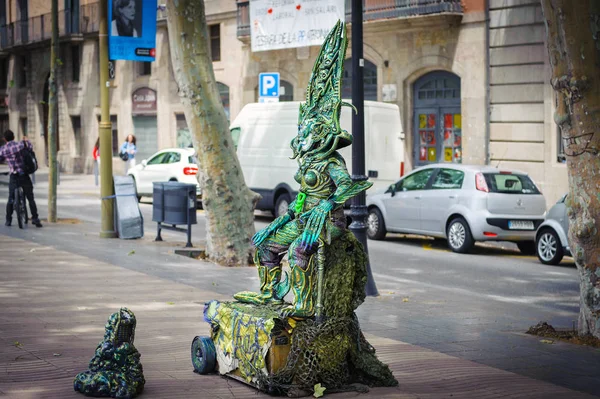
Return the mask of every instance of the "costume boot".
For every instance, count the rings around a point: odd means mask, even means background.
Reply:
[[[314,316],[315,292],[313,269],[312,261],[307,270],[303,270],[300,266],[293,266],[291,273],[291,285],[294,296],[294,302],[293,304],[282,309],[280,313],[281,317],[308,318]]]
[[[283,282],[280,281],[282,272],[281,265],[267,267],[269,266],[258,265],[257,267],[260,280],[260,292],[257,293],[248,291],[239,292],[234,295],[235,299],[243,303],[262,304],[269,302],[280,303],[289,290],[289,286],[287,282],[287,274]]]

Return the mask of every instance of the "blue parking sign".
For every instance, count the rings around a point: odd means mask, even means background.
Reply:
[[[275,72],[276,73],[259,73],[259,97],[279,97],[280,74]]]

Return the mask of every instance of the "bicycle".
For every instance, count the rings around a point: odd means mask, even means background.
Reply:
[[[17,220],[19,228],[23,229],[28,223],[28,215],[26,205],[26,200],[23,188],[19,185],[15,188],[14,199],[14,208],[16,211]]]
[[[13,205],[16,212],[18,226],[22,229],[28,224],[28,214],[26,206],[26,199],[23,188],[18,184],[14,193],[14,200]],[[10,173],[6,172],[2,175],[7,175]]]

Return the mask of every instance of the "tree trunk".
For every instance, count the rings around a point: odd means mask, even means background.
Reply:
[[[179,0],[167,2],[168,26],[172,63],[179,89],[179,95],[184,106],[186,119],[193,134],[195,148],[198,154],[203,201],[207,219],[207,252],[211,260],[219,264],[230,266],[248,264],[251,237],[254,233],[254,223],[253,210],[259,196],[246,187],[216,83],[210,53],[204,3],[200,0]]]
[[[50,66],[49,88],[48,107],[48,151],[49,173],[48,200],[48,222],[53,223],[57,221],[57,148],[57,118],[58,114],[57,87],[56,76],[58,49],[58,0],[52,0],[51,7],[52,28]]]
[[[569,180],[568,215],[570,222],[569,236],[570,246],[580,274],[580,302],[579,335],[591,334],[600,339],[600,158],[598,154],[600,147],[600,0],[542,0],[548,38],[548,51],[553,74],[551,82],[556,94],[555,122],[560,126],[566,154]]]

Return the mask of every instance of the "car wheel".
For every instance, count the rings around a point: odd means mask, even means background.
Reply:
[[[562,245],[558,236],[554,230],[548,228],[541,231],[538,235],[536,243],[536,253],[541,263],[551,265],[558,265],[561,261],[564,255]]]
[[[467,253],[471,251],[475,243],[472,237],[469,226],[465,219],[461,217],[457,217],[450,222],[447,229],[447,243],[451,250],[458,253]]]
[[[381,213],[378,208],[375,207],[370,209],[368,214],[367,221],[367,234],[368,238],[375,240],[381,240],[385,238],[386,232],[385,222]]]
[[[275,204],[275,207],[273,213],[275,217],[278,217],[283,215],[288,212],[289,206],[291,202],[290,195],[286,193],[283,193],[277,197]]]
[[[535,255],[536,253],[536,245],[535,241],[524,241],[522,242],[516,242],[517,246],[522,254],[527,255]]]

